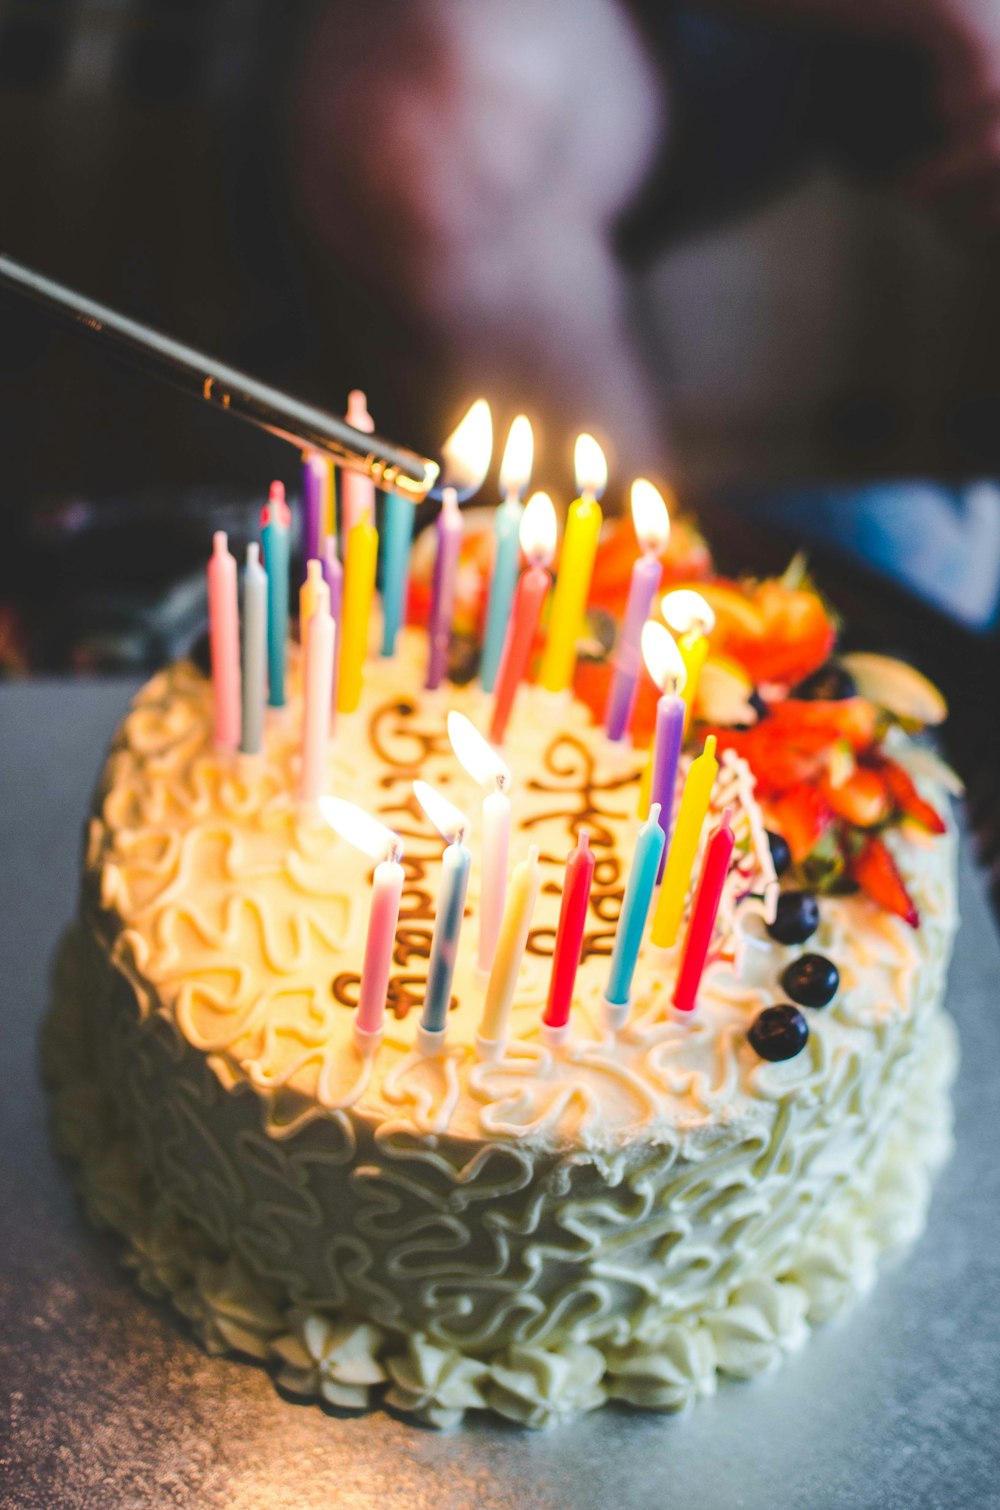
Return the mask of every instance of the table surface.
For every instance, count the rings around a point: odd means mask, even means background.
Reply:
[[[0,1429],[0,1508],[11,1510],[166,1506],[255,1510],[381,1507],[400,1510],[621,1505],[629,1510],[761,1506],[770,1510],[1000,1506],[1000,1178],[997,1155],[1000,949],[981,883],[966,860],[961,879],[962,930],[949,994],[963,1042],[963,1067],[957,1091],[958,1152],[939,1180],[927,1235],[905,1260],[884,1271],[875,1292],[773,1374],[750,1385],[730,1384],[679,1419],[609,1408],[547,1435],[487,1423],[444,1436],[382,1413],[353,1417],[285,1401],[257,1366],[205,1356],[170,1310],[138,1294],[118,1261],[116,1243],[88,1228],[74,1199],[67,1170],[50,1149],[36,1059],[51,953],[74,904],[82,817],[107,740],[131,693],[130,683],[40,683],[0,686],[2,1024],[0,1079],[0,1395],[11,1421]]]

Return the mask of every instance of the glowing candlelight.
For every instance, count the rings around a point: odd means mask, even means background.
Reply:
[[[348,540],[355,525],[365,521],[374,525],[375,503],[375,488],[372,480],[358,471],[342,467],[340,475],[341,534],[344,541]],[[374,423],[368,411],[366,396],[363,390],[355,389],[348,394],[346,421],[356,429],[366,433],[374,433]]]
[[[519,580],[513,604],[497,681],[490,732],[493,743],[502,744],[517,688],[525,676],[551,578],[549,570],[556,546],[556,520],[554,508],[547,494],[539,492],[532,496],[525,508],[519,531],[521,548],[528,563]]]
[[[437,689],[446,674],[453,624],[459,560],[463,529],[462,518],[455,489],[446,486],[443,493],[442,506],[436,525],[437,546],[433,578],[428,639],[429,653],[426,686],[429,690]]]
[[[401,863],[403,847],[399,836],[357,805],[335,797],[321,797],[319,806],[322,814],[339,835],[378,863],[373,874],[371,903],[354,1029],[355,1044],[362,1055],[373,1054],[381,1038],[392,958],[405,873]]]
[[[257,542],[248,543],[243,579],[242,710],[240,749],[246,754],[257,754],[262,750],[267,673],[267,575],[260,563],[260,548]]]
[[[442,447],[442,470],[439,487],[454,487],[460,502],[474,495],[482,485],[489,467],[492,454],[492,417],[488,401],[479,398],[472,405]]]
[[[661,611],[666,622],[680,637],[679,648],[685,663],[687,678],[684,695],[687,712],[685,721],[689,721],[696,697],[701,670],[708,653],[708,636],[714,627],[715,617],[713,610],[701,594],[691,589],[675,589],[664,596],[661,602]]]
[[[641,664],[640,644],[643,625],[647,619],[662,576],[661,556],[669,537],[669,516],[662,496],[652,483],[640,478],[633,483],[631,493],[633,520],[641,552],[634,565],[625,615],[615,652],[614,667],[605,720],[608,738],[616,741],[623,738],[631,724]]]
[[[624,1026],[630,1009],[632,983],[655,886],[664,844],[664,836],[659,824],[659,806],[653,803],[648,817],[639,829],[635,849],[614,938],[608,984],[604,996],[605,1017],[609,1027],[616,1030]]]
[[[509,798],[506,794],[511,778],[508,766],[465,715],[453,710],[449,713],[447,723],[449,738],[456,757],[471,777],[487,791],[482,806],[481,886],[478,964],[481,971],[488,972],[492,967],[504,912],[511,813]]]
[[[734,847],[734,835],[731,827],[732,809],[727,807],[723,813],[720,825],[714,830],[706,846],[701,872],[691,914],[672,1000],[677,1010],[690,1011],[696,1006],[698,989],[703,972]]]
[[[681,695],[686,679],[686,669],[678,648],[668,629],[651,619],[644,625],[641,638],[642,653],[650,676],[662,693],[657,704],[654,737],[649,762],[649,783],[646,804],[657,803],[660,807],[660,822],[666,845],[670,840],[678,764],[682,744],[685,719],[685,704]],[[662,877],[665,856],[661,856],[660,873]]]
[[[607,482],[607,464],[601,447],[591,435],[582,434],[577,438],[575,450],[575,475],[579,495],[569,507],[549,619],[549,632],[539,671],[539,683],[549,691],[561,691],[571,686],[576,662],[576,647],[582,631],[602,521],[602,513],[599,502]]]
[[[494,516],[494,554],[479,677],[483,691],[493,692],[503,649],[513,596],[516,588],[519,562],[519,527],[523,513],[522,498],[530,478],[533,459],[533,435],[530,422],[526,416],[518,414],[511,426],[500,469],[500,486],[503,499]]]
[[[465,816],[442,793],[420,780],[413,782],[414,793],[429,821],[448,842],[442,858],[442,873],[433,932],[424,1001],[416,1043],[423,1054],[439,1053],[444,1043],[447,1015],[463,920],[470,865],[470,853],[464,842],[468,825]]]
[[[701,832],[718,768],[718,762],[715,755],[716,736],[706,737],[703,753],[692,762],[687,776],[653,921],[651,935],[653,943],[661,947],[671,947],[676,941]]]
[[[216,745],[222,749],[236,749],[240,742],[241,700],[237,563],[228,548],[226,532],[216,531],[213,537],[213,550],[207,569],[210,646],[214,707],[214,735]]]
[[[371,605],[374,593],[377,558],[378,536],[374,526],[368,519],[361,519],[351,530],[347,540],[345,566],[337,699],[337,712],[353,712],[359,704],[363,685],[363,669],[367,651]]]
[[[509,1016],[530,929],[531,921],[540,888],[541,876],[537,847],[532,846],[527,857],[514,868],[504,909],[502,926],[485,996],[483,1012],[477,1036],[477,1049],[481,1058],[498,1058],[503,1052],[507,1040]]]
[[[290,518],[283,484],[277,480],[271,483],[268,502],[262,513],[262,536],[264,556],[268,579],[268,700],[271,707],[283,707],[285,703],[285,672],[289,622]]]
[[[596,860],[590,848],[588,830],[580,828],[576,847],[571,853],[567,862],[554,947],[548,998],[542,1021],[543,1037],[551,1044],[562,1042],[567,1035],[574,987],[583,947],[585,926]]]

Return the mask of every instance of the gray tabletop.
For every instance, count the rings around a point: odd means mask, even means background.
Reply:
[[[375,1507],[442,1510],[503,1507],[766,1507],[770,1510],[1000,1506],[1000,1182],[997,1123],[1000,1077],[1000,948],[978,879],[967,860],[962,877],[963,926],[949,996],[961,1030],[964,1061],[957,1097],[959,1149],[938,1183],[928,1234],[905,1261],[884,1272],[874,1293],[774,1374],[750,1385],[731,1384],[681,1419],[609,1409],[541,1437],[492,1424],[441,1436],[382,1413],[355,1418],[285,1401],[257,1366],[206,1357],[171,1313],[134,1291],[111,1240],[92,1233],[77,1210],[66,1171],[49,1148],[35,1049],[52,948],[73,907],[82,815],[107,739],[129,696],[128,684],[37,683],[0,687],[0,933],[3,988],[0,1009],[0,1396],[9,1397],[10,1423],[0,1427],[0,1507],[19,1510],[165,1506],[252,1510]]]

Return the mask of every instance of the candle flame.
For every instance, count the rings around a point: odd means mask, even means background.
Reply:
[[[661,610],[666,623],[677,633],[682,635],[694,632],[703,636],[709,634],[715,625],[715,614],[702,595],[691,589],[675,589],[664,596],[661,603]]]
[[[670,531],[670,520],[666,504],[659,490],[645,478],[636,478],[631,487],[631,504],[634,527],[641,551],[659,556],[666,548]]]
[[[501,494],[505,497],[521,497],[529,482],[532,468],[534,445],[532,426],[527,416],[521,414],[514,419],[510,429],[501,464],[499,478]]]
[[[486,399],[477,399],[442,446],[443,470],[439,486],[453,486],[461,499],[467,499],[479,490],[488,470],[492,454],[493,439],[491,410]]]
[[[519,528],[520,549],[532,565],[547,567],[551,562],[555,553],[557,533],[557,524],[555,510],[550,497],[545,492],[535,492],[526,504]]]
[[[447,724],[449,738],[458,761],[472,778],[486,789],[496,788],[503,790],[509,785],[511,778],[510,770],[499,754],[464,714],[453,710],[448,713]]]
[[[438,790],[422,780],[414,780],[413,791],[427,818],[449,844],[461,841],[468,829],[468,821],[465,815]]]
[[[677,645],[669,630],[654,620],[648,620],[643,627],[641,635],[641,650],[648,671],[652,679],[661,692],[671,691],[677,693],[683,691],[687,678],[686,666]]]
[[[398,835],[358,805],[338,797],[324,796],[319,799],[319,806],[323,816],[329,824],[342,838],[373,859],[380,861],[390,856],[398,861],[402,854],[402,843]]]
[[[581,495],[600,499],[606,487],[608,475],[607,462],[602,448],[594,437],[586,433],[581,433],[576,439],[574,455],[574,466],[577,491]]]

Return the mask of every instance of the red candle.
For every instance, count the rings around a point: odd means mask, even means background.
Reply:
[[[582,951],[585,925],[595,867],[595,857],[589,846],[589,835],[586,829],[580,829],[577,846],[570,854],[566,868],[562,898],[553,954],[552,970],[547,1004],[542,1021],[550,1030],[562,1030],[568,1025],[576,976]]]
[[[554,555],[556,527],[555,514],[551,501],[545,493],[535,493],[525,508],[519,531],[521,546],[529,564],[521,574],[514,599],[497,678],[489,739],[495,744],[502,743],[518,686],[524,678],[551,578],[548,568]]]
[[[732,808],[725,808],[720,825],[714,830],[707,844],[682,954],[680,967],[672,999],[677,1010],[692,1011],[696,1005],[696,999],[734,846],[734,836],[731,826]]]

